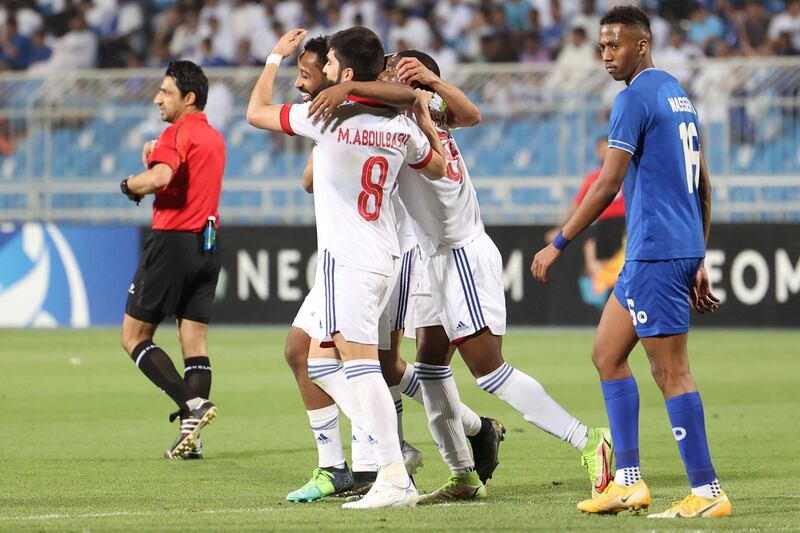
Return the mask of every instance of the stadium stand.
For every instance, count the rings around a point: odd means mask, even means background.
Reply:
[[[5,2],[0,11],[0,65],[27,72],[0,72],[0,215],[1,219],[124,222],[146,220],[146,210],[133,208],[115,191],[118,179],[139,169],[141,144],[163,129],[151,101],[167,61],[182,56],[205,64],[212,80],[207,114],[227,138],[228,156],[222,211],[227,220],[245,223],[311,223],[313,202],[297,185],[309,149],[297,140],[268,135],[247,126],[243,111],[260,63],[284,28],[303,24],[317,35],[360,23],[376,28],[390,49],[425,41],[444,67],[445,76],[465,90],[482,108],[483,124],[455,134],[476,183],[485,217],[491,223],[553,223],[570,199],[582,175],[594,167],[593,142],[607,133],[609,107],[620,87],[604,73],[588,36],[595,33],[599,14],[613,2],[565,0],[470,1],[324,2],[217,0],[168,2],[25,0]],[[715,180],[716,220],[800,220],[800,60],[791,57],[800,47],[800,2],[708,0],[701,3],[641,1],[653,17],[656,63],[681,77],[701,115],[705,153]],[[284,68],[278,95],[285,101],[296,100],[291,69]],[[76,67],[144,67],[154,68],[83,69]],[[98,51],[92,58],[85,57],[86,49]]]

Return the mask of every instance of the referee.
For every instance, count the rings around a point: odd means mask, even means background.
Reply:
[[[203,110],[207,102],[208,80],[200,67],[189,61],[175,61],[170,64],[154,101],[159,108],[162,120],[170,123],[157,140],[146,143],[143,149],[143,162],[147,171],[123,180],[119,186],[124,194],[137,205],[144,195],[154,193],[152,231],[146,241],[139,265],[129,288],[121,336],[121,344],[140,370],[178,405],[179,410],[170,417],[171,422],[180,415],[181,423],[179,436],[164,457],[171,459],[202,459],[202,448],[199,431],[216,416],[217,408],[208,400],[211,383],[211,371],[207,347],[207,333],[217,281],[221,265],[220,251],[216,247],[216,229],[219,219],[218,208],[225,163],[225,148],[223,136],[209,125]],[[157,327],[166,316],[176,316],[185,367],[185,377],[181,377],[169,356],[153,340]]]

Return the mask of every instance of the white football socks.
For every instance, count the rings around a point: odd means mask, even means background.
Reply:
[[[624,486],[631,486],[642,480],[641,472],[639,466],[618,468],[615,473],[614,481],[617,485]]]
[[[402,395],[400,385],[396,386],[389,386],[389,390],[394,404],[397,417],[397,430],[399,442],[402,444],[404,440],[403,423],[402,419],[403,407]]]
[[[379,361],[371,359],[358,359],[344,362],[343,367],[348,382],[354,391],[360,405],[364,423],[368,432],[376,441],[374,448],[378,466],[382,467],[403,459],[399,441],[397,437],[397,418],[390,392],[386,383],[383,378]]]
[[[694,495],[700,496],[708,499],[713,498],[719,497],[722,493],[721,486],[718,479],[714,479],[711,483],[707,484],[697,487],[693,487],[691,490]]]
[[[495,395],[519,411],[525,420],[539,428],[569,443],[579,449],[585,447],[587,436],[587,428],[549,396],[539,382],[530,376],[505,363],[491,373],[476,380],[478,385],[486,391]]]
[[[464,428],[461,422],[461,402],[454,378],[448,366],[429,365],[417,362],[414,368],[420,381],[424,400],[424,404],[431,432],[443,459],[453,473],[461,473],[471,471],[474,467],[474,463],[469,452]]]
[[[331,467],[344,468],[345,460],[339,426],[339,409],[335,404],[326,407],[314,410],[307,410],[311,429],[314,435],[318,452],[318,466],[322,468]]]
[[[342,369],[342,364],[339,360],[323,358],[308,358],[308,370],[310,379],[328,394],[350,420],[353,437],[352,442],[352,471],[376,471],[377,467],[373,444],[365,427],[359,402]]]
[[[424,405],[423,395],[420,387],[419,380],[415,371],[414,365],[406,364],[404,374],[398,386],[403,393],[420,404]],[[474,436],[481,430],[481,420],[478,414],[476,413],[465,404],[461,402],[461,420],[466,436]]]

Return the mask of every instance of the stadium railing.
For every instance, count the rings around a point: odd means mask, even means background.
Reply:
[[[141,169],[141,146],[164,128],[152,101],[164,73],[161,69],[5,74],[0,77],[0,221],[48,220],[75,223],[145,223],[151,217],[148,208],[135,208],[118,191],[118,180]],[[596,140],[607,135],[608,113],[616,93],[625,86],[610,79],[599,64],[591,69],[564,68],[558,65],[461,65],[444,76],[464,90],[482,108],[482,125],[454,132],[478,192],[485,221],[491,224],[557,223],[584,175],[598,165],[593,152]],[[716,221],[800,221],[800,59],[757,58],[703,61],[664,67],[682,80],[701,116],[703,146],[714,183],[714,216]],[[246,103],[260,69],[208,69],[211,85],[207,112],[212,123],[225,134],[228,150],[221,212],[226,221],[248,224],[313,224],[313,199],[300,189],[299,179],[310,149],[308,141],[255,130],[244,121]],[[293,68],[283,68],[275,91],[275,102],[297,101]]]

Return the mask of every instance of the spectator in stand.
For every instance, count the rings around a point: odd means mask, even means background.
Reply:
[[[227,63],[232,62],[236,54],[236,44],[232,36],[231,32],[223,28],[220,20],[214,17],[210,17],[201,31],[205,38],[210,40],[212,48],[211,55],[217,59],[221,59],[223,63]]]
[[[473,7],[464,0],[445,0],[437,3],[432,13],[435,27],[441,32],[442,37],[447,45],[452,46],[457,46],[464,34],[469,32],[475,16]]]
[[[696,44],[686,42],[684,33],[678,27],[674,27],[670,33],[667,45],[653,52],[654,61],[677,78],[683,83],[689,83],[691,76],[691,71],[688,67],[689,61],[703,57],[703,52]]]
[[[204,68],[211,67],[223,67],[227,65],[226,59],[224,59],[215,52],[211,38],[207,37],[201,41],[199,48],[197,57],[199,65]]]
[[[702,6],[697,5],[691,13],[688,34],[688,39],[704,49],[715,42],[723,40],[725,33],[725,27],[719,17],[706,11]]]
[[[45,70],[69,70],[95,67],[97,63],[97,53],[98,43],[96,35],[90,30],[82,15],[74,15],[69,22],[69,29],[61,38],[57,39],[53,47],[53,53],[48,61],[37,63],[37,68]]]
[[[42,15],[36,10],[36,6],[33,0],[18,0],[15,2],[6,2],[6,4],[16,6],[14,10],[8,9],[9,15],[13,16],[16,20],[19,34],[30,38],[35,32],[40,30],[43,26],[44,19]]]
[[[502,3],[502,9],[503,9],[506,22],[512,31],[521,33],[530,29],[528,18],[528,13],[532,7],[529,0],[507,0]]]
[[[140,5],[132,0],[118,0],[117,8],[111,12],[111,17],[108,23],[108,27],[100,46],[100,65],[104,67],[125,67],[127,56],[131,55],[140,56],[145,48],[144,33],[144,14]]]
[[[787,33],[791,41],[791,49],[796,52],[800,50],[800,0],[786,0],[786,11],[779,14],[774,17],[769,27],[768,34],[769,38],[773,41],[778,40],[782,33]]]
[[[242,67],[249,66],[257,66],[263,64],[262,56],[255,56],[252,52],[250,39],[244,38],[237,43],[237,53],[233,65]]]
[[[182,22],[176,29],[170,43],[170,54],[174,57],[180,59],[196,57],[199,51],[199,47],[202,40],[202,36],[199,24],[199,15],[197,11],[193,10],[187,10],[182,13]]]
[[[439,67],[442,73],[448,73],[458,64],[459,60],[457,52],[451,48],[445,46],[444,42],[440,34],[435,30],[432,35],[431,43],[427,52],[434,60]]]
[[[523,41],[522,51],[520,55],[519,61],[523,63],[549,63],[551,60],[550,55],[545,51],[540,49],[537,36],[533,33],[529,33],[524,36]]]
[[[539,33],[540,43],[542,47],[549,51],[553,57],[557,56],[562,46],[566,30],[566,22],[562,17],[561,6],[559,0],[550,0],[550,23],[546,25],[543,22],[542,27]]]
[[[731,9],[730,12],[731,17],[738,31],[741,50],[744,55],[767,55],[771,54],[768,32],[771,16],[766,10],[761,0],[747,0],[743,9],[735,10]]]
[[[230,21],[230,27],[225,30],[230,31],[238,47],[238,43],[243,39],[250,39],[255,33],[257,28],[261,27],[265,22],[265,17],[263,7],[248,0],[234,0]]]
[[[570,40],[564,45],[557,58],[554,69],[546,84],[551,87],[558,87],[566,89],[575,89],[597,65],[598,59],[597,46],[590,42],[585,30],[580,27],[572,28]]]
[[[360,25],[371,29],[376,32],[378,28],[378,15],[379,9],[376,1],[372,0],[349,0],[341,5],[341,24],[345,27],[350,27]],[[357,17],[360,16],[359,22],[357,25]]]
[[[21,70],[27,68],[30,63],[30,51],[32,43],[30,38],[19,34],[16,17],[9,17],[0,33],[0,70]]]
[[[574,28],[578,27],[583,28],[587,36],[591,36],[597,33],[597,28],[599,28],[600,17],[597,13],[595,0],[582,0],[580,13],[573,17],[570,21],[570,26]]]
[[[391,17],[392,25],[389,30],[388,37],[387,49],[392,50],[398,49],[397,45],[398,41],[402,40],[408,43],[414,43],[414,47],[417,49],[425,50],[429,47],[431,39],[431,29],[426,19],[411,15],[409,9],[397,7],[391,11]]]
[[[45,35],[45,29],[40,29],[31,36],[30,61],[29,66],[39,62],[45,62],[52,56],[52,49],[46,44]]]

